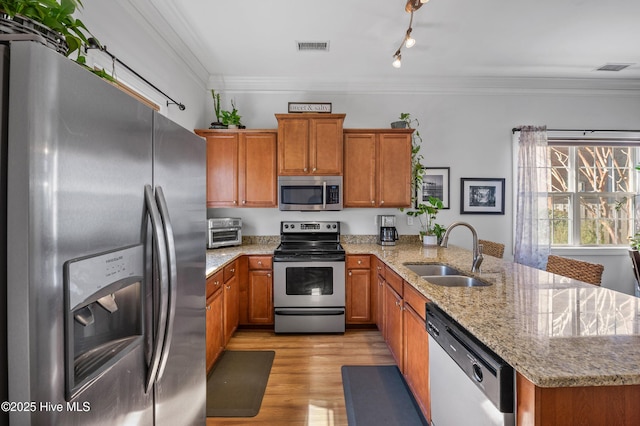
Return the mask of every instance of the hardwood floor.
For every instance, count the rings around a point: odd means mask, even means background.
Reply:
[[[245,425],[249,424],[278,425],[339,426],[347,425],[347,420],[341,374],[341,365],[389,365],[395,363],[379,331],[375,330],[349,330],[343,335],[276,335],[272,331],[240,330],[231,339],[226,349],[231,350],[276,350],[275,358],[259,414],[252,418],[207,418],[207,426],[222,425]]]

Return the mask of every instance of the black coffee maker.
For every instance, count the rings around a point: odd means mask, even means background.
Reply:
[[[384,246],[387,245],[395,245],[398,238],[398,233],[396,227],[396,217],[393,215],[377,215],[377,223],[379,230],[377,243]]]

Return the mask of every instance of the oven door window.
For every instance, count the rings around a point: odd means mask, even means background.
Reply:
[[[316,296],[332,295],[334,291],[333,286],[333,267],[287,267],[286,272],[286,295]]]
[[[236,230],[224,231],[217,230],[219,231],[212,231],[212,238],[213,242],[217,242],[234,241],[238,238],[238,231]]]
[[[317,205],[323,203],[323,187],[319,185],[307,185],[303,186],[281,186],[281,203],[288,205]]]

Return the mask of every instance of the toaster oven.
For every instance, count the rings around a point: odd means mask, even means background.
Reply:
[[[207,248],[210,249],[227,246],[237,246],[242,244],[242,218],[210,218],[208,221],[208,235]]]

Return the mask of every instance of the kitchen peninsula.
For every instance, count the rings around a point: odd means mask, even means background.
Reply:
[[[564,424],[640,424],[640,299],[503,260],[486,256],[480,273],[470,274],[472,254],[467,250],[452,246],[448,248],[428,247],[412,243],[401,243],[393,247],[345,242],[343,246],[349,255],[374,255],[412,287],[439,306],[517,370],[517,425]],[[444,263],[493,284],[487,287],[453,288],[436,286],[424,280],[403,265],[409,263]],[[276,243],[247,245],[207,252],[207,275],[211,274],[240,255],[268,254],[272,252]]]

